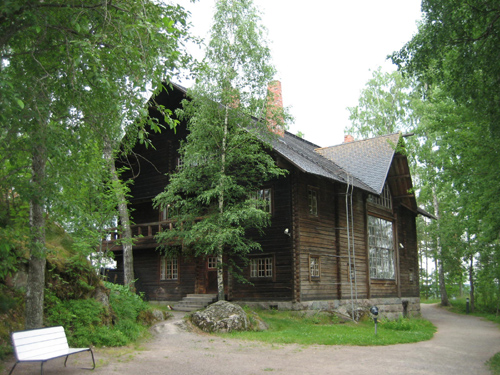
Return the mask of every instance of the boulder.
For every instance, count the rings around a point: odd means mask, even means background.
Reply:
[[[191,320],[194,325],[206,332],[227,332],[247,330],[250,325],[248,316],[241,307],[226,301],[219,301],[213,304],[212,304],[202,311],[194,312],[191,316]]]

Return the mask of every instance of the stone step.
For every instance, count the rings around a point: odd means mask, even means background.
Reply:
[[[214,294],[189,294],[177,303],[175,305],[173,308],[174,310],[190,312],[191,311],[199,310],[204,308],[210,304],[216,301],[218,295]]]

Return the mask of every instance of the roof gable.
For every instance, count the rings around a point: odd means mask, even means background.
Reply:
[[[340,145],[316,149],[316,152],[331,161],[335,163],[352,176],[358,179],[367,185],[375,194],[381,194],[385,183],[396,151],[395,150],[400,138],[400,133],[388,135],[359,141],[344,143]]]

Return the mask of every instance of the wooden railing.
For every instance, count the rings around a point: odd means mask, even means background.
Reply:
[[[149,223],[144,223],[131,225],[132,237],[152,237],[161,231],[170,230],[173,228],[173,221],[167,220],[165,221]],[[107,229],[105,233],[106,235],[102,242],[113,242],[117,240],[121,239],[122,236],[120,231],[116,227]]]

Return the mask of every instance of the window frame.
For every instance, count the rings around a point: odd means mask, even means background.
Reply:
[[[179,266],[179,261],[178,257],[172,257],[160,256],[160,281],[168,281],[166,282],[172,281],[174,282],[179,280],[180,273]],[[168,269],[170,269],[170,273],[171,277],[168,277]]]
[[[207,269],[210,270],[216,270],[217,268],[217,256],[210,256],[208,257],[207,258]]]
[[[318,217],[319,215],[319,189],[315,187],[309,186],[308,187],[307,194],[308,210],[308,214],[313,217]],[[314,201],[311,200],[312,196],[314,196]]]
[[[369,194],[368,199],[369,202],[379,207],[392,211],[393,207],[393,203],[392,194],[389,186],[387,182],[386,182],[382,191],[380,195],[380,196]]]
[[[260,255],[250,256],[249,259],[249,279],[256,281],[260,280],[264,281],[268,281],[270,280],[275,281],[276,274],[275,263],[275,258],[274,254],[258,254]],[[264,270],[266,273],[269,269],[271,272],[271,275],[266,274],[263,276],[258,276],[260,269],[258,262],[261,261],[267,261],[268,259],[271,263],[270,269],[264,265]],[[254,262],[257,262],[257,267],[258,268],[254,269]],[[258,275],[252,274],[254,270]]]
[[[264,207],[260,208],[265,212],[270,213],[268,214],[273,215],[274,209],[274,189],[271,187],[268,186],[260,188],[259,189],[250,193],[250,198],[256,200],[254,201],[261,200],[265,202]],[[266,199],[266,190],[268,193],[268,199]],[[256,206],[258,207],[257,203]]]
[[[367,227],[369,267],[369,271],[370,279],[377,280],[396,280],[397,271],[395,237],[395,225],[393,220],[375,215],[371,214],[368,214],[367,223]],[[390,229],[390,238],[385,238],[380,235],[389,229]],[[376,221],[377,226],[373,225],[372,219]],[[379,224],[385,224],[385,227],[379,226]]]
[[[321,278],[321,257],[318,255],[309,255],[309,281],[319,281]],[[314,274],[313,269],[313,260],[316,260],[315,269],[317,271],[317,275]]]

